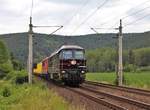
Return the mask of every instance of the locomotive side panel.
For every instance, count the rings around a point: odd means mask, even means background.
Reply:
[[[48,59],[44,59],[46,60],[43,60],[42,65],[42,74],[48,74]]]
[[[37,75],[41,74],[42,72],[42,62],[39,63],[35,65],[37,66],[33,69],[33,73]]]
[[[51,57],[50,57],[48,61],[49,61],[48,69],[48,73],[49,73],[51,79],[60,79],[60,74],[59,61],[58,55],[57,54],[55,55]]]

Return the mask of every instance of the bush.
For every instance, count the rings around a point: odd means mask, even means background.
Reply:
[[[3,92],[2,90],[2,95],[5,97],[9,97],[11,94],[11,92],[9,88],[8,87],[4,87]]]
[[[9,53],[4,43],[0,40],[0,78],[2,78],[6,76],[8,72],[9,72],[13,69],[12,66],[10,59]]]
[[[28,77],[26,76],[22,77],[16,77],[15,83],[18,84],[22,84],[28,82]]]
[[[17,71],[15,78],[15,83],[18,84],[22,84],[28,82],[28,78],[27,73],[26,71]]]
[[[8,61],[9,57],[9,53],[4,43],[0,40],[0,64],[2,64]]]
[[[0,64],[0,78],[2,78],[6,76],[7,76],[7,74],[13,70],[13,69],[12,65],[10,61],[9,61],[7,62],[6,62],[2,64]]]
[[[136,70],[138,71],[141,72],[144,71],[142,72],[150,71],[150,66],[145,66],[144,67],[140,67]]]
[[[22,84],[28,82],[28,78],[27,73],[25,70],[20,70],[22,71],[13,71],[9,72],[9,73],[6,78],[8,81],[10,79],[13,83],[18,84]]]
[[[135,72],[137,67],[135,65],[131,64],[127,64],[128,65],[125,65],[123,70],[125,71],[123,72]]]
[[[1,69],[0,72],[0,79],[4,78],[6,76],[5,71],[4,73]]]

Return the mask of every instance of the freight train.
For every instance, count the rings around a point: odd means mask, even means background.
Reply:
[[[34,74],[41,76],[45,76],[46,78],[58,81],[60,81],[67,85],[78,85],[84,82],[86,74],[86,62],[85,53],[85,49],[77,45],[63,45],[48,57],[44,59],[39,63],[35,65],[33,70]]]

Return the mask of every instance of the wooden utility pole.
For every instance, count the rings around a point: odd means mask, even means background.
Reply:
[[[120,20],[119,32],[118,41],[118,77],[117,75],[118,79],[118,85],[121,86],[122,86],[123,82],[123,66],[122,53],[122,41],[123,37],[122,30],[122,20]]]
[[[32,17],[30,17],[29,31],[28,32],[29,36],[28,40],[29,40],[28,55],[28,80],[29,84],[32,84],[32,79],[33,65],[33,28],[32,21]]]

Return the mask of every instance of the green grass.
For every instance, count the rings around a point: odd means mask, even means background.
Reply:
[[[46,86],[45,82],[41,82],[34,79],[32,86],[27,83],[24,82],[19,84],[20,80],[25,80],[21,78],[23,78],[26,76],[27,72],[22,70],[23,71],[12,71],[7,74],[3,79],[0,79],[0,110],[84,110],[80,107],[76,107],[70,104],[66,101],[64,99],[51,89],[51,90]]]
[[[87,80],[94,81],[102,82],[107,83],[114,83],[115,78],[115,74],[113,73],[108,73],[110,74],[106,73],[87,73],[86,78]]]
[[[124,76],[125,80],[124,85],[134,87],[148,89],[150,89],[150,72],[142,72],[140,73],[124,73]],[[106,83],[115,84],[116,74],[114,73],[87,73],[86,78],[88,80],[92,81],[96,81]]]
[[[17,85],[11,84],[7,81],[4,81],[0,80],[0,110],[75,110],[75,107],[72,106],[68,103],[61,97],[56,94],[53,90],[49,90],[44,84],[39,82],[38,84],[28,85],[29,84]],[[10,93],[8,97],[4,96],[4,91]]]

